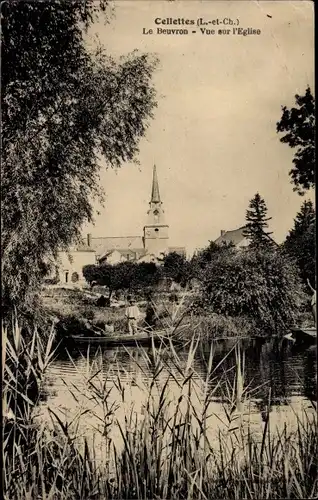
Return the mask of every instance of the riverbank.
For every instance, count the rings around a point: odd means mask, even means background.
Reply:
[[[114,336],[126,335],[128,332],[127,320],[125,316],[125,308],[127,304],[125,300],[112,300],[108,306],[102,305],[98,305],[100,298],[105,291],[97,288],[92,290],[88,289],[60,287],[48,287],[43,289],[42,294],[42,305],[45,312],[50,316],[55,318],[57,332],[60,337],[71,335],[78,335],[87,336],[102,335],[110,338]],[[166,331],[170,331],[176,321],[173,315],[172,307],[167,294],[160,294],[160,297],[156,299],[157,305],[154,301],[154,308],[156,315],[156,330]],[[141,333],[146,326],[145,321],[147,301],[141,298],[137,303],[140,312],[140,316],[138,324]]]
[[[88,289],[65,287],[47,287],[42,290],[41,298],[44,311],[56,318],[57,328],[60,333],[71,334],[86,334],[95,329],[105,330],[106,325],[113,325],[115,331],[126,331],[127,327],[124,312],[124,303],[119,307],[103,307],[96,305],[101,294]]]
[[[47,287],[42,290],[42,303],[45,312],[56,319],[56,328],[59,338],[70,335],[95,336],[102,335],[110,338],[128,334],[127,322],[125,315],[125,301],[112,301],[110,306],[97,306],[102,290],[60,287]],[[279,336],[283,332],[268,332],[261,329],[249,318],[242,316],[234,317],[208,312],[203,309],[198,310],[192,307],[196,299],[187,293],[178,293],[176,302],[171,302],[170,294],[158,294],[152,298],[156,317],[154,329],[184,340],[190,340],[194,335],[204,343],[218,338],[265,337],[274,335]],[[147,302],[141,298],[137,303],[141,313],[139,324],[141,333],[145,326],[144,320],[146,312]],[[299,325],[304,326],[312,326],[311,314],[307,311],[299,315]]]

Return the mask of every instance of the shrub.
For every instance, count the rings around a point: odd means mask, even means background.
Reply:
[[[202,294],[202,305],[216,313],[234,317],[243,316],[252,319],[258,327],[271,332],[283,329],[289,324],[296,320],[304,297],[301,283],[297,269],[289,259],[278,250],[267,249],[258,251],[248,249],[241,251],[228,252],[220,254],[201,271]]]
[[[85,320],[77,318],[76,316],[70,316],[61,319],[56,325],[56,331],[57,339],[59,340],[66,336],[75,335],[80,335],[87,336],[91,335],[91,328],[88,328]]]
[[[254,322],[244,316],[240,317],[234,317],[217,314],[210,315],[201,317],[198,327],[200,334],[200,338],[203,340],[211,340],[212,338],[237,337],[249,337],[258,333]]]

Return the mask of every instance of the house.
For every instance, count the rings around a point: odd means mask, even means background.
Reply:
[[[92,249],[90,245],[82,243],[82,244],[70,248],[68,252],[63,251],[58,252],[58,256],[48,277],[48,280],[53,280],[61,284],[74,284],[82,285],[85,281],[83,274],[83,267],[87,265],[92,265],[96,264],[96,253],[94,249]]]
[[[220,235],[214,242],[219,245],[232,243],[237,248],[245,248],[249,246],[250,242],[248,238],[243,234],[246,227],[247,226],[243,226],[237,229],[229,231],[222,230]],[[264,233],[269,242],[275,246],[279,246],[270,236]]]
[[[147,214],[146,222],[143,228],[143,235],[106,237],[88,237],[91,242],[91,247],[95,250],[98,263],[106,263],[114,264],[125,261],[138,262],[154,262],[159,264],[168,253],[176,252],[182,255],[186,256],[186,251],[184,247],[173,247],[169,245],[169,226],[166,220],[163,205],[160,194],[156,165],[153,170],[152,186],[149,207]]]
[[[232,243],[237,248],[243,248],[248,246],[249,242],[248,238],[245,237],[243,233],[246,226],[242,226],[242,227],[232,230],[228,231],[222,230],[220,235],[214,242],[219,245]]]

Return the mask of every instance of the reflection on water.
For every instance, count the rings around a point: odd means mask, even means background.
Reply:
[[[151,348],[142,350],[136,347],[118,347],[114,349],[91,346],[88,351],[87,346],[71,350],[71,359],[66,351],[60,352],[48,371],[46,388],[47,398],[41,409],[42,418],[46,418],[46,410],[48,406],[68,420],[89,407],[92,411],[84,416],[82,429],[84,434],[92,434],[92,429],[101,430],[105,424],[105,413],[115,413],[118,423],[123,422],[125,410],[133,408],[138,418],[143,414],[147,389],[157,371],[158,392],[169,376],[167,387],[171,396],[171,401],[176,401],[179,393],[178,381],[182,380],[182,375],[171,358],[171,353],[167,347],[162,354],[165,363],[160,371],[156,365]],[[268,408],[275,417],[277,425],[295,420],[295,416],[301,412],[301,408],[311,408],[311,399],[316,399],[316,347],[299,350],[287,343],[275,340],[267,341],[259,339],[251,339],[242,346],[245,353],[244,372],[244,386],[246,390],[249,418],[257,425],[261,427],[265,412]],[[213,342],[213,375],[210,379],[212,394],[210,401],[211,429],[216,432],[219,420],[225,418],[224,407],[228,394],[224,388],[224,380],[234,383],[235,377],[235,339]],[[198,347],[193,363],[194,372],[193,377],[198,389],[192,392],[198,408],[202,402],[202,395],[200,389],[207,377],[210,348]],[[185,348],[177,352],[182,368],[186,368],[188,350]],[[102,399],[107,392],[107,398]],[[88,366],[94,361],[93,366]]]

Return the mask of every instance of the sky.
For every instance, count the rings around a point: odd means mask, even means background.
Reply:
[[[219,237],[221,229],[230,230],[244,225],[246,210],[250,200],[258,191],[265,200],[270,218],[269,227],[278,243],[284,240],[304,199],[294,192],[288,173],[291,168],[294,151],[280,142],[276,130],[276,122],[281,118],[281,105],[293,106],[295,93],[303,94],[308,84],[313,90],[314,54],[313,2],[294,1],[138,0],[116,0],[114,16],[110,24],[98,23],[91,32],[92,40],[96,35],[114,58],[136,49],[157,55],[160,62],[153,79],[158,96],[158,107],[146,135],[140,142],[139,166],[127,162],[116,171],[102,165],[101,182],[106,194],[105,207],[95,206],[95,225],[88,225],[83,229],[94,237],[107,236],[141,235],[150,199],[153,164],[156,164],[163,206],[170,229],[170,246],[186,246],[189,254]],[[154,19],[159,18],[217,19],[239,19],[239,27],[261,29],[261,35],[203,35],[199,33],[186,35],[156,35],[157,27],[168,28],[172,26],[156,25]],[[143,35],[143,29],[153,29],[154,35]],[[313,193],[308,193],[307,198],[314,199]]]

